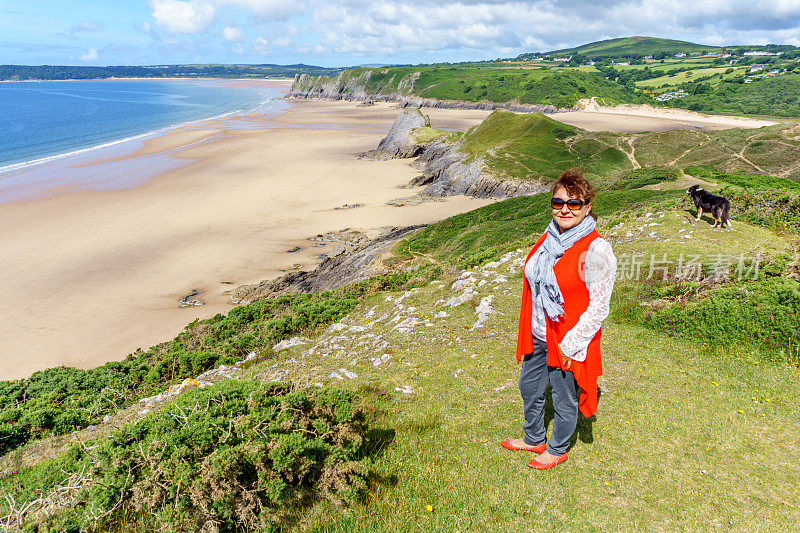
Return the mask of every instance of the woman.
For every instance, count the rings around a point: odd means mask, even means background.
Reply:
[[[589,418],[597,409],[597,377],[602,374],[600,347],[601,323],[609,313],[609,304],[616,273],[616,260],[610,245],[597,231],[591,202],[596,192],[579,168],[572,168],[565,171],[552,187],[552,220],[527,257],[524,267],[523,294],[518,334],[517,361],[522,363],[519,387],[522,396],[525,421],[523,438],[504,441],[500,444],[510,450],[534,451],[541,454],[527,465],[537,469],[550,468],[566,460],[568,447],[577,424],[578,410]],[[545,392],[549,382],[552,388],[552,397],[555,414],[552,435],[547,443],[544,420]]]

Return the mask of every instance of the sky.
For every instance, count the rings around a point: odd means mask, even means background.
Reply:
[[[677,39],[712,45],[737,44],[789,44],[800,46],[800,0],[568,0],[507,1],[503,0],[411,0],[400,2],[377,0],[59,0],[0,0],[0,64],[121,65],[196,63],[249,63],[306,64],[335,67],[380,63],[397,64],[468,61],[513,57],[524,52],[547,51],[609,38],[642,35]]]

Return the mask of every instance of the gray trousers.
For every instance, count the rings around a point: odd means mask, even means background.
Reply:
[[[534,352],[523,357],[519,385],[523,402],[524,420],[523,428],[524,432],[523,441],[529,445],[538,445],[546,441],[545,412],[545,393],[549,382],[551,387],[554,413],[554,420],[552,434],[547,448],[550,453],[557,456],[566,453],[577,424],[579,391],[572,372],[548,366],[546,361],[547,355],[546,343],[533,336]]]

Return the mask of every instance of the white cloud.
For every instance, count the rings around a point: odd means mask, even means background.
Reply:
[[[85,54],[81,55],[80,60],[84,62],[90,62],[94,61],[98,59],[98,54],[96,49],[94,48],[89,48]]]
[[[198,33],[206,29],[214,20],[216,12],[213,4],[200,0],[151,0],[152,16],[157,24],[172,33],[191,34]]]
[[[242,40],[242,30],[237,27],[225,27],[222,32],[224,38],[229,41],[234,42]]]
[[[650,35],[718,45],[762,42],[795,43],[800,35],[800,0],[702,0],[687,10],[685,0],[440,0],[434,3],[429,0],[206,0],[148,0],[155,24],[170,34],[196,34],[206,31],[217,22],[211,33],[233,43],[245,43],[245,35],[251,32],[269,37],[250,41],[253,52],[260,55],[273,52],[274,48],[286,48],[295,53],[345,57],[362,56],[396,58],[399,62],[456,59],[511,57],[523,52],[553,50],[608,38],[637,35]],[[213,43],[197,41],[198,49],[213,47]],[[140,29],[146,33],[152,29],[142,24]],[[170,35],[159,35],[162,44]]]

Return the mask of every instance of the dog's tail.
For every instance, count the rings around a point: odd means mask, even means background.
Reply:
[[[731,223],[729,217],[730,205],[730,201],[727,199],[725,199],[722,211],[721,219],[723,224],[727,223],[727,225],[730,229]]]

